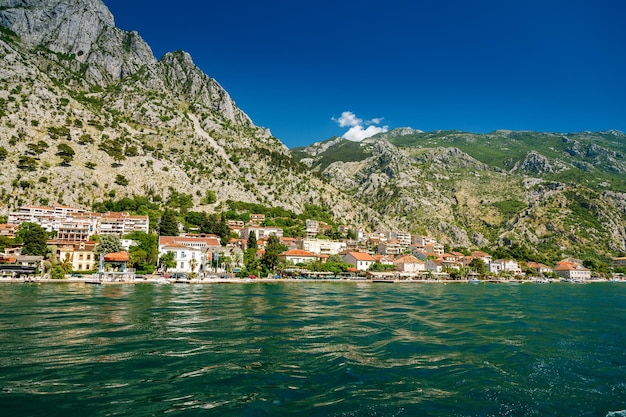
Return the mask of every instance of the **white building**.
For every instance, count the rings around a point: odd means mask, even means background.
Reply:
[[[314,253],[303,250],[289,250],[278,255],[280,260],[286,263],[290,263],[295,265],[300,264],[305,264],[316,261],[319,257]]]
[[[391,231],[386,233],[386,237],[388,241],[397,241],[398,244],[405,246],[409,246],[412,244],[411,235],[411,234],[407,232],[397,231]]]
[[[254,232],[255,236],[257,240],[262,239],[269,238],[273,233],[279,238],[283,237],[283,229],[278,227],[266,227],[254,226],[250,226],[244,228],[240,230],[240,239],[248,239],[251,232]]]
[[[174,243],[175,244],[167,244],[159,247],[159,259],[170,251],[174,254],[174,258],[175,266],[167,269],[167,273],[197,273],[205,270],[207,261],[206,252],[200,249]]]
[[[369,269],[371,265],[375,263],[375,259],[367,253],[363,252],[349,252],[342,257],[344,262],[353,266],[360,271],[365,271]]]
[[[319,222],[315,220],[311,220],[307,219],[306,222],[306,236],[309,238],[315,238],[319,232]]]
[[[301,249],[305,251],[311,252],[317,254],[321,254],[330,255],[337,254],[346,249],[347,246],[345,242],[320,239],[303,239],[301,242]]]
[[[57,232],[57,239],[70,241],[81,240],[88,240],[89,236],[96,234],[111,234],[122,236],[134,231],[149,232],[149,216],[135,216],[126,212],[118,213],[113,212],[103,213],[92,213],[82,209],[64,206],[43,207],[39,206],[24,206],[9,214],[7,223],[18,225],[25,222],[37,223],[49,232]]]
[[[497,274],[501,272],[510,272],[516,275],[521,275],[522,271],[518,263],[513,260],[502,259],[498,260],[495,260],[488,264],[488,271],[491,273]]]

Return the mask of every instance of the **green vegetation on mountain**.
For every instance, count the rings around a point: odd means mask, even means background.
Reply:
[[[150,215],[151,227],[174,233],[179,229],[211,231],[226,239],[223,226],[227,220],[249,220],[251,213],[265,214],[265,225],[282,227],[286,236],[303,236],[306,219],[320,220],[331,226],[330,236],[337,235],[337,226],[346,224],[355,229],[397,229],[433,237],[453,247],[499,250],[502,255],[550,260],[570,255],[603,261],[609,256],[626,252],[626,134],[619,132],[544,133],[503,131],[479,134],[456,131],[419,132],[406,128],[382,133],[358,143],[335,137],[291,152],[267,129],[256,126],[216,81],[201,71],[185,51],[168,52],[158,61],[138,34],[117,29],[104,3],[95,0],[59,1],[55,16],[46,12],[50,2],[33,2],[27,7],[15,1],[0,10],[0,54],[0,159],[4,165],[0,189],[0,215],[26,204],[66,204],[102,211],[127,211]],[[36,25],[27,24],[36,16],[48,16]],[[144,255],[136,254],[136,264],[146,263]],[[79,22],[94,30],[79,30]]]
[[[540,259],[551,262],[566,255],[589,256],[590,251],[603,259],[624,250],[626,235],[626,205],[623,200],[626,189],[626,135],[616,131],[595,133],[589,132],[563,134],[499,131],[486,134],[477,134],[455,131],[421,132],[408,129],[399,129],[380,134],[356,144],[363,151],[342,158],[341,148],[356,146],[353,142],[336,138],[299,149],[293,154],[316,172],[357,199],[365,202],[377,211],[397,220],[401,228],[414,233],[431,234],[441,240],[458,246],[500,250],[523,259]]]

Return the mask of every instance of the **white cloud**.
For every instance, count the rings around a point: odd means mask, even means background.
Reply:
[[[388,131],[388,126],[378,126],[383,120],[383,118],[376,118],[366,121],[359,118],[353,113],[349,111],[344,111],[339,119],[332,118],[339,124],[340,127],[351,127],[348,131],[341,136],[344,138],[353,141],[360,141],[379,133]]]
[[[340,127],[355,126],[361,125],[363,122],[361,119],[357,118],[355,114],[351,112],[347,111],[344,111],[341,116],[338,120],[336,120],[339,124]]]
[[[363,126],[355,126],[349,129],[342,137],[349,140],[357,142],[372,136],[378,133],[385,132],[389,131],[387,126],[380,127],[371,125],[364,129]]]

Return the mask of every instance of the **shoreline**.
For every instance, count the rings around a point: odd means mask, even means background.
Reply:
[[[74,284],[97,285],[192,285],[223,284],[286,283],[356,283],[379,284],[484,284],[490,283],[515,285],[522,284],[541,284],[558,283],[585,284],[589,283],[626,282],[626,280],[619,280],[599,279],[580,281],[551,280],[547,281],[533,280],[519,280],[489,279],[476,281],[468,279],[454,280],[438,280],[416,279],[391,280],[353,279],[291,278],[227,278],[205,279],[173,280],[161,278],[150,278],[129,280],[99,281],[97,276],[87,277],[59,279],[41,278],[0,278],[0,284],[20,283],[25,284]]]

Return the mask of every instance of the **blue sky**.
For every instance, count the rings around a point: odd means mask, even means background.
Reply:
[[[273,134],[289,147],[301,146],[344,134],[355,140],[375,131],[406,126],[426,131],[454,129],[480,133],[501,129],[559,132],[618,129],[626,132],[626,0],[388,0],[384,2],[341,0],[255,0],[181,0],[176,2],[156,0],[104,0],[120,29],[135,30],[149,43],[158,59],[167,51],[184,50],[190,53],[197,65],[226,89],[238,105],[257,125],[270,128]]]

